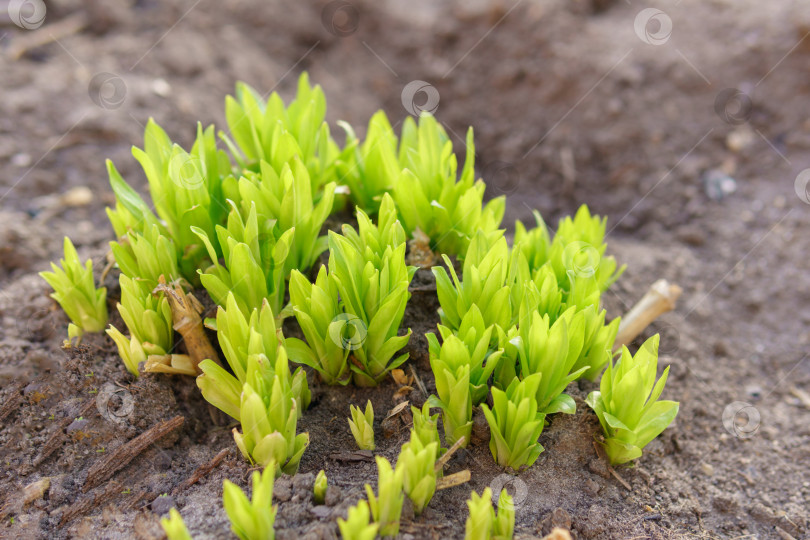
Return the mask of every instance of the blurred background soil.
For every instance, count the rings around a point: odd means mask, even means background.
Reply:
[[[67,322],[36,273],[60,256],[65,233],[101,270],[112,231],[102,210],[113,201],[103,161],[110,157],[128,180],[143,190],[146,182],[129,149],[141,144],[145,121],[153,116],[177,143],[190,145],[197,123],[224,125],[223,102],[237,79],[290,100],[300,71],[325,88],[330,123],[345,119],[362,134],[372,113],[382,107],[396,124],[425,102],[428,94],[402,95],[410,81],[426,81],[440,98],[435,113],[463,154],[465,129],[474,126],[478,167],[491,196],[508,195],[507,223],[532,220],[531,211],[538,208],[550,226],[583,203],[609,217],[609,250],[629,269],[605,298],[610,317],[621,315],[660,277],[684,287],[679,306],[645,332],[663,334],[661,365],[672,365],[665,397],[682,402],[677,422],[647,448],[635,467],[618,471],[630,490],[607,472],[592,446],[599,424],[582,400],[595,385],[585,382],[570,389],[580,405],[576,416],[555,417],[540,439],[546,450],[535,465],[509,483],[516,497],[519,536],[542,536],[554,525],[568,527],[576,538],[804,538],[810,529],[810,274],[810,202],[804,170],[810,166],[810,85],[810,5],[788,0],[689,0],[661,2],[594,0],[353,1],[347,2],[247,1],[68,0],[48,3],[46,22],[27,31],[0,17],[0,502],[0,537],[160,538],[159,514],[176,504],[196,538],[228,538],[231,532],[220,501],[223,477],[247,485],[248,467],[234,451],[191,487],[181,484],[232,443],[228,423],[210,413],[191,379],[128,376],[107,337],[93,337],[70,355],[60,349]],[[395,405],[393,381],[376,389],[320,388],[301,425],[312,437],[298,477],[277,481],[279,538],[331,538],[337,533],[334,522],[376,477],[374,463],[356,455],[346,424],[349,404],[372,399],[379,420]],[[504,484],[485,444],[454,458],[448,470],[472,469],[471,484],[439,492],[424,516],[404,518],[402,533],[418,539],[462,536],[469,490]],[[85,490],[89,467],[142,432],[180,414],[184,425],[153,444],[104,484]],[[405,323],[418,334],[435,328],[435,298],[415,292]],[[378,428],[379,452],[392,460],[408,433],[403,423]],[[335,487],[328,505],[315,507],[309,497],[313,474],[323,467]],[[423,339],[411,340],[415,372],[432,389]],[[23,488],[47,478],[50,489],[28,501]],[[98,394],[114,396],[107,408],[97,406]],[[418,405],[425,397],[418,389],[406,397]],[[107,279],[112,301],[117,297],[116,278]]]

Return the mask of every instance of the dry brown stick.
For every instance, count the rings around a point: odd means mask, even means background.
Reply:
[[[184,416],[177,416],[169,420],[159,423],[140,435],[99,460],[90,469],[82,490],[86,492],[107,480],[114,474],[128,464],[149,446],[166,435],[182,426],[184,422]]]
[[[624,345],[628,345],[648,326],[659,316],[674,309],[677,301],[683,290],[679,287],[662,279],[655,282],[637,304],[626,314],[622,318],[615,342],[614,349],[619,349]]]
[[[199,481],[214,469],[227,457],[231,454],[232,450],[230,447],[219,452],[214,458],[197,468],[191,476],[180,484],[175,487],[172,491],[172,496],[177,495]]]
[[[626,488],[628,491],[632,491],[632,489],[630,485],[622,478],[612,466],[609,466],[608,469],[611,475],[622,484],[622,486]]]
[[[16,410],[23,401],[23,397],[20,392],[23,387],[23,383],[18,381],[11,385],[10,390],[10,394],[0,409],[0,422],[4,421],[6,417]]]
[[[66,510],[62,516],[59,523],[60,528],[77,517],[88,514],[94,508],[106,501],[110,501],[114,496],[118,494],[121,487],[119,483],[115,481],[110,481],[104,489],[94,495],[87,496],[79,500]]]
[[[465,469],[465,470],[439,478],[436,483],[436,491],[446,489],[460,485],[469,481],[471,477],[470,469]]]
[[[45,45],[49,44],[60,39],[79,32],[86,26],[86,20],[83,14],[77,14],[54,23],[50,23],[44,27],[33,32],[27,33],[24,37],[17,40],[9,47],[6,54],[9,59],[14,61],[17,60],[30,50]]]
[[[462,437],[454,444],[437,460],[433,469],[437,472],[441,471],[452,456],[457,450],[459,450],[466,441],[466,437]]]
[[[204,329],[203,320],[200,315],[205,309],[191,293],[185,293],[179,285],[167,285],[161,275],[161,282],[152,293],[164,292],[169,301],[171,307],[173,320],[173,327],[183,338],[194,368],[200,373],[198,365],[202,360],[209,359],[221,365],[216,352],[208,339]]]

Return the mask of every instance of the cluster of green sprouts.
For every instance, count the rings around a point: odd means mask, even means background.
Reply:
[[[436,390],[421,409],[412,408],[413,428],[394,465],[377,455],[378,486],[337,522],[344,537],[362,539],[397,535],[404,497],[409,498],[417,515],[426,508],[441,482],[444,459],[471,441],[474,411],[480,409],[489,427],[491,452],[498,465],[518,471],[532,465],[543,450],[538,440],[551,415],[575,413],[576,405],[565,389],[576,379],[596,380],[607,366],[599,391],[587,397],[605,432],[604,447],[613,465],[630,461],[676,417],[678,404],[659,400],[667,373],[656,383],[657,341],[648,343],[633,357],[626,349],[613,361],[619,319],[607,320],[600,297],[624,270],[605,251],[606,220],[581,207],[573,218],[561,219],[553,236],[538,213],[532,229],[517,221],[511,247],[501,227],[505,204],[503,196],[484,203],[485,183],[475,177],[475,150],[471,128],[467,134],[465,160],[460,164],[443,126],[429,114],[407,119],[398,132],[382,111],[373,116],[362,141],[349,124],[339,123],[346,136],[342,147],[332,138],[323,92],[303,75],[299,80],[297,96],[287,105],[276,92],[266,98],[241,82],[225,101],[226,132],[199,125],[189,151],[178,145],[151,119],[146,126],[143,148],[132,149],[148,181],[149,202],[123,179],[111,162],[106,163],[116,205],[106,211],[116,235],[110,249],[120,272],[118,309],[123,326],[107,328],[129,373],[160,372],[195,375],[204,399],[242,424],[232,434],[243,456],[265,470],[254,474],[252,500],[226,481],[224,500],[236,534],[242,538],[272,538],[275,509],[271,505],[273,476],[296,473],[310,438],[298,430],[298,422],[311,400],[308,372],[327,385],[375,386],[406,361],[411,330],[400,329],[418,263],[433,267],[440,307],[438,333],[426,335]],[[95,285],[91,260],[83,263],[67,238],[61,265],[42,273],[70,319],[69,338],[104,330],[108,323],[106,289]],[[487,492],[468,501],[467,538],[512,538],[515,515],[507,494],[496,517]],[[374,451],[374,413],[370,401],[364,410],[351,406],[350,430],[360,449]],[[329,216],[344,211],[347,201],[355,208],[356,224],[329,231]],[[189,537],[177,513],[162,523],[171,539]],[[303,338],[283,336],[284,318],[294,319]],[[316,480],[314,500],[324,501],[326,474]],[[193,294],[208,296],[216,307],[208,310]],[[211,344],[204,326],[215,333],[217,347]]]

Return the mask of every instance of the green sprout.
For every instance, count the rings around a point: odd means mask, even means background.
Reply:
[[[509,344],[504,355],[508,363],[517,360],[521,377],[526,378],[533,374],[543,374],[537,388],[536,398],[539,413],[548,414],[560,412],[572,415],[577,410],[573,398],[563,392],[569,383],[581,376],[589,367],[584,366],[572,372],[583,347],[585,328],[585,315],[572,307],[562,314],[553,325],[549,323],[549,317],[536,312],[526,315],[519,327],[511,329],[508,335]],[[511,382],[502,380],[498,382],[502,388]]]
[[[665,368],[661,377],[656,381],[658,358],[659,336],[656,334],[645,342],[634,357],[625,346],[617,363],[610,362],[600,382],[600,390],[591,392],[586,401],[598,416],[605,435],[604,447],[612,465],[623,464],[641,456],[643,448],[663,431],[675,418],[679,409],[679,403],[674,401],[658,401],[668,378],[669,366]]]
[[[519,250],[514,250],[510,253],[506,240],[500,231],[488,234],[480,231],[473,236],[464,260],[462,278],[460,281],[449,258],[445,254],[444,259],[450,273],[450,277],[444,267],[436,266],[432,270],[436,278],[437,292],[441,307],[439,313],[442,324],[455,332],[460,327],[463,316],[475,305],[480,308],[485,328],[495,324],[506,330],[517,323],[518,309],[524,297],[523,284],[531,277],[527,265]]]
[[[189,153],[172,142],[163,129],[150,119],[145,129],[144,149],[133,148],[133,155],[140,162],[148,181],[150,194],[157,216],[132,187],[126,183],[111,162],[107,163],[111,186],[116,196],[116,209],[107,212],[119,237],[124,230],[143,234],[155,224],[162,223],[162,234],[172,240],[177,254],[180,274],[192,284],[197,283],[197,271],[209,255],[191,228],[195,226],[205,231],[209,237],[214,237],[216,224],[223,222],[228,210],[222,194],[222,177],[230,172],[231,164],[225,152],[217,149],[213,126],[204,129],[198,124],[196,141]],[[169,267],[161,267],[161,273],[168,274]]]
[[[516,230],[514,240],[515,249],[521,251],[526,258],[532,272],[536,272],[546,264],[550,266],[565,294],[563,300],[568,306],[577,305],[581,308],[587,306],[583,301],[590,297],[590,303],[598,303],[599,295],[615,282],[624,270],[624,267],[618,268],[615,259],[604,255],[607,247],[604,241],[606,226],[606,218],[592,216],[587,206],[583,204],[578,210],[574,218],[566,217],[560,220],[552,241],[541,215],[535,211],[536,227],[528,231],[520,221],[516,222]],[[591,287],[595,293],[584,294]]]
[[[375,540],[380,525],[376,523],[370,523],[370,511],[368,502],[364,500],[360,500],[356,505],[349,508],[347,519],[338,518],[337,521],[341,537],[345,540]]]
[[[210,359],[203,360],[198,366],[203,373],[197,379],[197,384],[207,401],[235,419],[240,420],[241,414],[243,384],[248,383],[257,375],[269,385],[273,376],[279,375],[283,388],[289,387],[296,402],[296,409],[298,418],[309,405],[311,397],[305,372],[299,367],[290,375],[284,337],[276,323],[272,310],[266,300],[259,309],[254,309],[248,319],[239,307],[235,295],[229,293],[226,298],[225,307],[219,306],[216,317],[217,337],[232,374]],[[252,377],[251,370],[256,371]]]
[[[266,102],[256,90],[243,83],[236,83],[236,97],[226,97],[225,112],[230,134],[219,133],[234,157],[240,169],[255,169],[262,160],[269,163],[278,171],[295,156],[305,164],[312,181],[313,193],[326,183],[329,176],[334,174],[334,161],[340,151],[330,136],[329,125],[325,122],[326,102],[321,86],[310,86],[308,76],[305,71],[299,78],[296,98],[286,108],[280,96],[274,91]]]
[[[400,518],[404,501],[403,486],[404,470],[399,467],[393,469],[389,461],[383,457],[375,456],[378,470],[378,491],[376,497],[369,483],[365,485],[369,505],[375,522],[379,527],[379,536],[395,536],[399,533]]]
[[[192,538],[180,514],[176,508],[171,508],[169,512],[169,517],[160,519],[160,523],[168,539],[169,540],[191,540]]]
[[[392,195],[396,204],[406,232],[412,236],[418,229],[429,237],[431,249],[440,253],[464,255],[470,240],[477,231],[494,232],[500,227],[505,207],[505,197],[499,197],[483,205],[485,186],[481,180],[475,181],[474,161],[475,151],[472,129],[468,130],[466,141],[467,152],[462,170],[457,180],[457,159],[452,150],[452,143],[444,130],[434,117],[427,113],[423,113],[417,125],[409,116],[403,126],[400,140],[399,155],[400,167],[402,171],[394,184]]]
[[[252,494],[250,500],[238,486],[228,480],[224,480],[223,487],[223,505],[230,520],[234,534],[242,540],[265,539],[272,540],[275,536],[274,525],[277,509],[272,503],[275,464],[271,461],[261,473],[254,471],[252,475]]]
[[[349,421],[350,430],[358,446],[361,450],[373,451],[375,448],[373,424],[374,418],[374,413],[372,404],[369,399],[364,412],[358,407],[350,404],[351,417]]]
[[[255,207],[252,203],[246,220],[242,219],[238,209],[234,207],[228,217],[227,227],[215,226],[219,244],[223,252],[224,266],[219,264],[215,247],[205,232],[201,228],[191,227],[205,245],[214,264],[204,272],[200,271],[200,281],[215,302],[220,305],[224,304],[229,294],[233,293],[243,313],[250,313],[253,309],[261,307],[263,301],[267,300],[274,313],[281,313],[285,295],[285,263],[293,243],[294,229],[287,230],[277,239],[273,236],[274,221],[264,219],[260,225]]]
[[[606,311],[597,312],[596,305],[589,305],[583,311],[585,323],[585,335],[583,347],[578,359],[572,368],[575,372],[582,368],[587,367],[581,376],[589,380],[594,380],[603,370],[613,356],[613,348],[621,320],[617,317],[605,325]]]
[[[157,297],[153,295],[149,284],[145,281],[130,278],[122,273],[119,277],[121,292],[121,302],[116,306],[130,333],[131,338],[126,338],[121,332],[111,325],[107,330],[107,334],[114,340],[127,369],[136,377],[139,373],[139,364],[146,361],[149,356],[164,356],[171,353],[174,343],[174,334],[171,307],[162,292]]]
[[[404,471],[403,482],[404,491],[412,502],[415,514],[419,515],[427,506],[436,491],[437,474],[435,470],[436,460],[438,456],[439,446],[438,442],[432,442],[426,445],[421,442],[419,438],[412,435],[410,441],[403,445],[397,461],[397,468],[401,467]]]
[[[284,233],[295,228],[295,242],[291,244],[289,253],[284,264],[285,277],[293,268],[307,273],[327,246],[326,238],[319,235],[322,227],[332,208],[334,199],[335,183],[327,184],[319,201],[315,202],[315,195],[307,168],[297,155],[277,168],[265,161],[261,161],[258,172],[243,171],[243,175],[238,180],[231,175],[223,180],[222,190],[226,197],[237,205],[243,215],[249,215],[254,204],[259,224],[274,220],[273,234],[278,242]]]
[[[428,341],[430,358],[438,358],[453,371],[465,364],[470,368],[470,391],[473,406],[477,406],[487,397],[490,377],[498,365],[503,349],[492,351],[489,346],[493,335],[494,326],[486,327],[482,314],[477,305],[473,304],[465,314],[456,333],[446,326],[440,324],[438,328],[444,342],[440,345],[435,334],[431,333],[426,335]]]
[[[360,144],[351,126],[344,122],[338,122],[346,133],[346,144],[336,163],[336,167],[340,182],[345,184],[349,189],[349,196],[354,205],[368,214],[376,214],[380,206],[382,196],[392,191],[394,183],[402,170],[397,155],[397,147],[398,139],[384,111],[379,111],[374,114],[369,122],[364,141]]]
[[[262,365],[264,361],[260,355],[249,355],[247,366],[247,380],[241,388],[241,401],[238,417],[242,425],[242,434],[234,427],[233,434],[235,441],[243,456],[264,467],[268,467],[270,463],[274,463],[277,474],[283,473],[291,475],[297,472],[301,457],[309,444],[309,433],[296,434],[299,415],[299,407],[288,365],[286,351],[281,346],[277,352],[277,359],[272,373]]]
[[[106,302],[106,287],[96,288],[94,282],[92,264],[92,260],[88,259],[83,265],[75,248],[69,237],[64,237],[64,258],[60,260],[60,267],[51,262],[52,272],[40,272],[39,275],[55,290],[50,296],[61,306],[72,322],[74,329],[71,333],[79,336],[84,332],[101,332],[107,324],[108,316]]]
[[[411,438],[418,438],[424,447],[434,442],[441,446],[441,443],[438,431],[438,414],[430,415],[430,405],[426,401],[423,405],[421,410],[412,406],[411,409],[413,421],[413,427],[411,431]],[[439,453],[441,454],[441,447]]]
[[[512,540],[514,533],[515,512],[512,498],[506,490],[502,490],[498,500],[499,511],[496,517],[492,503],[492,493],[489,487],[479,496],[475,491],[471,492],[470,498],[467,502],[469,513],[465,526],[465,540]]]
[[[514,379],[505,391],[492,387],[492,409],[486,404],[480,405],[490,428],[490,450],[498,465],[516,470],[531,466],[537,459],[544,449],[537,441],[544,427],[545,415],[538,411],[536,397],[543,374],[535,373],[522,380]]]
[[[157,222],[148,226],[144,226],[142,232],[132,230],[118,240],[110,243],[111,249],[116,261],[123,275],[140,282],[142,287],[150,292],[158,286],[161,276],[167,281],[173,281],[181,277],[175,245],[163,232]]]
[[[317,372],[323,382],[330,385],[347,384],[352,379],[347,357],[352,350],[351,346],[344,346],[343,332],[347,322],[340,305],[336,281],[333,275],[328,275],[326,267],[322,265],[314,283],[310,283],[304,275],[296,271],[291,274],[290,283],[290,299],[296,318],[307,342],[291,337],[287,339],[287,347],[291,360],[309,366]],[[351,335],[348,342],[353,343]]]
[[[450,446],[463,439],[462,447],[466,447],[470,440],[472,429],[472,405],[470,379],[470,365],[462,365],[454,369],[443,361],[441,357],[432,357],[430,361],[436,384],[438,396],[431,395],[428,400],[429,406],[441,408],[446,444]]]
[[[327,383],[344,382],[345,370],[343,359],[348,359],[355,384],[362,386],[373,386],[379,383],[388,372],[402,364],[408,357],[407,353],[393,359],[395,354],[407,344],[411,332],[399,337],[398,332],[410,294],[408,288],[416,269],[405,264],[405,236],[396,214],[393,201],[386,193],[382,202],[376,226],[362,210],[357,211],[359,232],[344,224],[343,235],[329,232],[330,257],[328,274],[321,268],[315,286],[308,286],[305,277],[294,270],[291,278],[291,298],[295,314],[307,338],[307,345],[293,341],[291,352],[293,360],[310,366],[318,371]],[[336,313],[335,317],[327,323],[328,317]]]
[[[322,468],[316,476],[314,484],[313,493],[313,498],[316,504],[324,504],[326,493],[328,486],[328,482],[327,477],[325,472]]]

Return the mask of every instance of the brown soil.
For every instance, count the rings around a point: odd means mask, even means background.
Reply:
[[[584,203],[609,217],[610,249],[629,269],[605,300],[611,316],[621,315],[659,277],[683,286],[681,305],[646,332],[664,334],[662,361],[673,370],[664,396],[682,402],[677,422],[647,448],[635,467],[619,470],[630,491],[608,473],[592,444],[599,425],[583,400],[594,384],[574,385],[578,414],[555,417],[540,439],[546,450],[535,465],[515,480],[518,534],[537,537],[556,525],[568,526],[576,538],[803,538],[810,529],[810,405],[801,396],[810,393],[810,279],[808,275],[810,208],[794,191],[794,178],[810,164],[810,123],[807,119],[810,9],[790,0],[688,0],[660,5],[672,22],[672,35],[660,45],[645,44],[634,31],[633,21],[646,4],[592,0],[532,2],[353,1],[345,38],[330,33],[323,21],[324,2],[222,0],[191,2],[65,0],[49,7],[45,25],[31,32],[1,21],[0,138],[0,456],[0,537],[160,538],[159,513],[175,503],[196,538],[230,537],[220,497],[224,477],[246,486],[249,467],[235,452],[190,488],[172,491],[221,450],[234,446],[225,420],[209,411],[191,379],[148,376],[132,380],[104,336],[90,336],[82,349],[68,354],[59,349],[67,321],[46,296],[47,286],[34,274],[60,255],[63,233],[101,268],[110,230],[102,209],[112,201],[103,161],[111,157],[127,179],[145,185],[129,147],[141,143],[143,125],[151,115],[182,145],[191,142],[196,120],[223,125],[222,102],[238,79],[289,98],[302,69],[326,89],[330,121],[344,119],[361,129],[375,110],[384,107],[395,123],[406,116],[400,92],[412,80],[429,81],[442,97],[436,114],[454,135],[474,126],[479,165],[493,195],[507,193],[509,222],[538,208],[550,223]],[[355,448],[346,424],[349,403],[373,402],[379,418],[394,405],[394,382],[376,389],[320,388],[301,423],[312,439],[297,477],[277,481],[279,538],[335,536],[335,521],[376,476],[372,461],[344,461]],[[403,538],[461,537],[469,491],[504,482],[485,444],[454,457],[448,470],[471,469],[471,484],[439,492],[423,516],[404,519]],[[151,446],[105,483],[84,493],[89,467],[151,426],[178,415],[185,417],[184,426]],[[414,330],[411,365],[431,390],[423,333],[434,327],[436,302],[429,292],[416,292],[405,323]],[[314,474],[323,467],[334,487],[328,506],[314,508],[309,495]],[[90,79],[102,72],[120,77],[126,95],[99,98]],[[378,453],[393,459],[407,432],[400,424],[386,438],[378,424]],[[43,497],[23,506],[22,488],[48,476],[51,486]],[[92,188],[91,203],[70,207],[59,197],[76,186]],[[719,170],[736,180],[736,191],[717,198],[712,176]],[[741,111],[723,100],[728,87],[750,96]],[[87,17],[82,30],[64,35],[56,31],[73,17]],[[742,406],[734,402],[749,403],[747,424],[722,419]],[[116,393],[107,409],[94,405],[101,391]],[[29,45],[48,34],[57,39],[43,45]],[[117,295],[114,275],[109,277],[110,300]],[[417,405],[426,397],[416,390],[408,398]],[[29,43],[17,61],[8,55]],[[648,26],[654,40],[662,27]]]

